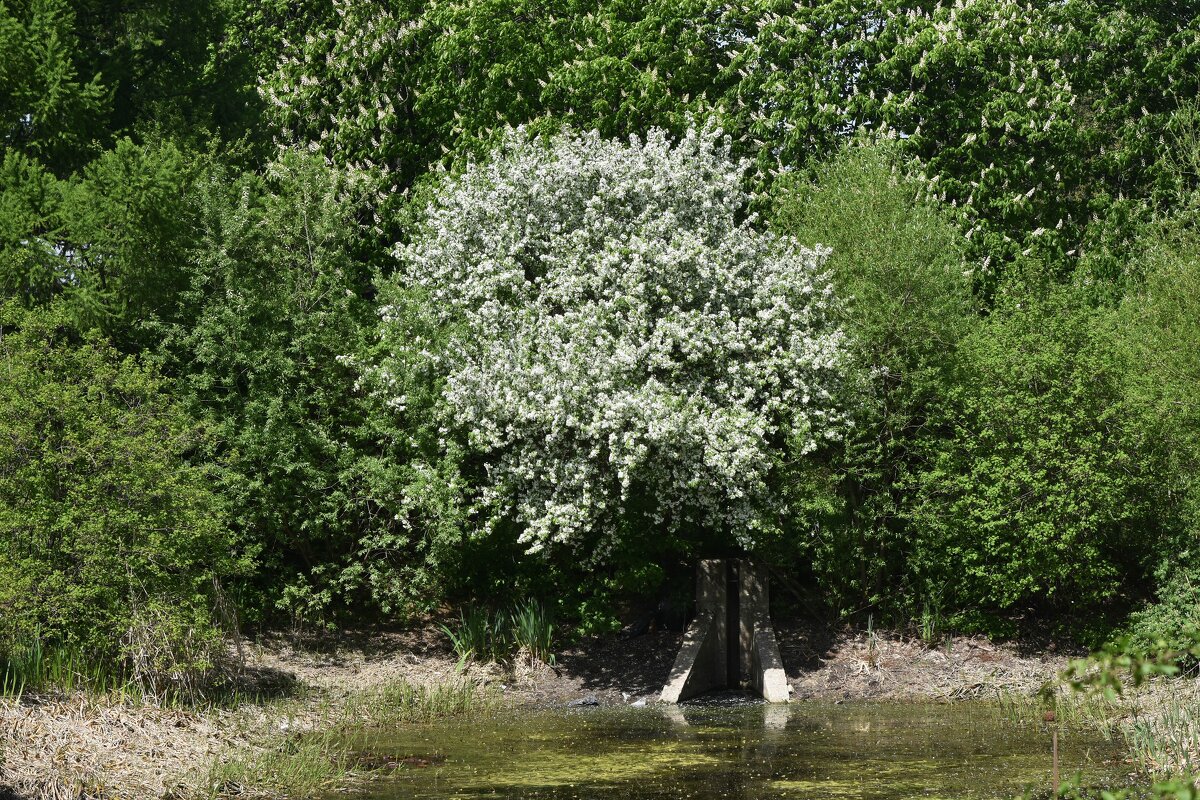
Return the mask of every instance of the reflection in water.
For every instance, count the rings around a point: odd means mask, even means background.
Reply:
[[[381,775],[366,788],[366,795],[375,799],[457,797],[651,800],[685,797],[707,800],[852,797],[864,800],[897,800],[901,798],[1008,798],[1028,787],[1048,787],[1050,767],[1048,732],[1037,727],[1017,727],[992,706],[864,703],[841,705],[802,703],[782,705],[716,703],[699,705],[516,711],[495,720],[449,721],[371,737],[362,746],[403,757],[438,755],[429,765]],[[1064,772],[1080,770],[1088,783],[1117,782],[1116,746],[1092,735],[1069,731],[1061,741]]]

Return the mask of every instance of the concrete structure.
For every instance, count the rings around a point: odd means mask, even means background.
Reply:
[[[686,634],[667,683],[660,694],[664,702],[675,703],[715,689],[751,687],[769,702],[787,702],[790,691],[769,617],[769,598],[765,575],[748,559],[701,561],[697,568],[696,616]]]

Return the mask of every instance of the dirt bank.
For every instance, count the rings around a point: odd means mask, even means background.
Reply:
[[[431,625],[400,632],[329,636],[297,646],[282,636],[242,643],[245,696],[260,698],[233,708],[200,711],[159,708],[94,697],[36,698],[0,702],[0,788],[30,798],[190,797],[208,789],[201,784],[214,762],[230,753],[251,750],[282,731],[318,727],[330,710],[354,695],[400,680],[429,686],[460,678],[455,659],[442,636]],[[993,644],[981,639],[951,638],[934,647],[898,634],[869,635],[854,631],[781,626],[777,633],[795,699],[964,699],[996,696],[999,691],[1030,695],[1066,665],[1066,654],[1024,654],[1016,647]],[[658,632],[631,638],[609,637],[588,639],[559,650],[555,665],[469,666],[464,676],[498,692],[513,706],[556,705],[582,701],[611,705],[655,700],[669,672],[682,636],[678,633]]]

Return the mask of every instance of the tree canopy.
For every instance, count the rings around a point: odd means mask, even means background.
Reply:
[[[36,630],[90,647],[161,616],[135,613],[150,596],[212,622],[232,606],[255,624],[388,620],[450,604],[500,604],[512,593],[550,600],[582,630],[611,628],[630,605],[686,586],[689,564],[699,553],[752,552],[790,581],[797,608],[910,620],[933,609],[959,628],[1003,633],[1016,618],[1088,615],[1156,637],[1192,624],[1200,524],[1194,262],[1200,167],[1200,3],[1129,0],[804,0],[675,1],[299,0],[114,3],[109,0],[0,0],[0,260],[8,456],[0,464],[2,574],[38,576],[40,592],[15,608],[0,650]]]

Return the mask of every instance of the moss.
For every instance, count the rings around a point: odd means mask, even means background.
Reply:
[[[568,786],[584,783],[620,783],[662,772],[674,772],[718,765],[722,760],[716,755],[699,752],[695,746],[677,742],[662,742],[650,746],[640,743],[601,753],[581,754],[569,751],[540,752],[533,761],[516,760],[504,768],[479,774],[456,776],[455,785],[462,788],[501,787],[522,788]]]

